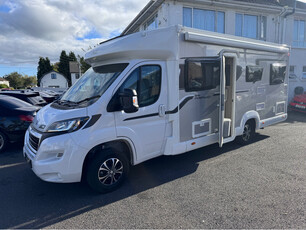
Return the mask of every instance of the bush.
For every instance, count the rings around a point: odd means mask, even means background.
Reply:
[[[9,88],[9,86],[5,84],[0,84],[0,89],[7,88]]]

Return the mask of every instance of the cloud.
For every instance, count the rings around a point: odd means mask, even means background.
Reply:
[[[61,50],[71,51],[84,56],[82,49],[87,49],[110,37],[120,33],[132,20],[146,4],[150,0],[114,0],[110,1],[92,0],[33,0],[29,1],[11,0],[0,0],[0,64],[3,65],[36,65],[40,56],[49,57],[51,61],[57,61],[59,57]]]

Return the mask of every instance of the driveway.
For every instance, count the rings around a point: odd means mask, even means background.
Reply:
[[[306,114],[290,113],[288,121],[260,130],[253,143],[243,147],[233,143],[226,144],[220,149],[216,144],[176,156],[165,156],[154,159],[133,167],[126,183],[118,190],[112,193],[104,195],[98,194],[92,191],[85,185],[80,183],[70,184],[55,184],[44,182],[37,178],[22,158],[22,145],[13,145],[8,152],[0,155],[0,228],[143,228],[306,228]]]

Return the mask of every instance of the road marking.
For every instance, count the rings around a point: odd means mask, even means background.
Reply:
[[[0,169],[2,169],[16,166],[24,164],[26,164],[26,162],[22,162],[13,164],[5,165],[0,165]]]

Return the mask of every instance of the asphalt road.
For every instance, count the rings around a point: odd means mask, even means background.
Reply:
[[[127,182],[118,190],[110,194],[102,195],[93,192],[85,185],[80,183],[72,184],[55,184],[44,182],[37,178],[22,158],[22,145],[14,145],[7,152],[0,155],[0,228],[114,228],[248,228],[306,228],[306,114],[290,113],[287,121],[260,131],[252,144],[242,147],[234,143],[227,144],[220,150],[216,144],[201,149],[177,156],[160,157],[141,164],[132,168]]]

